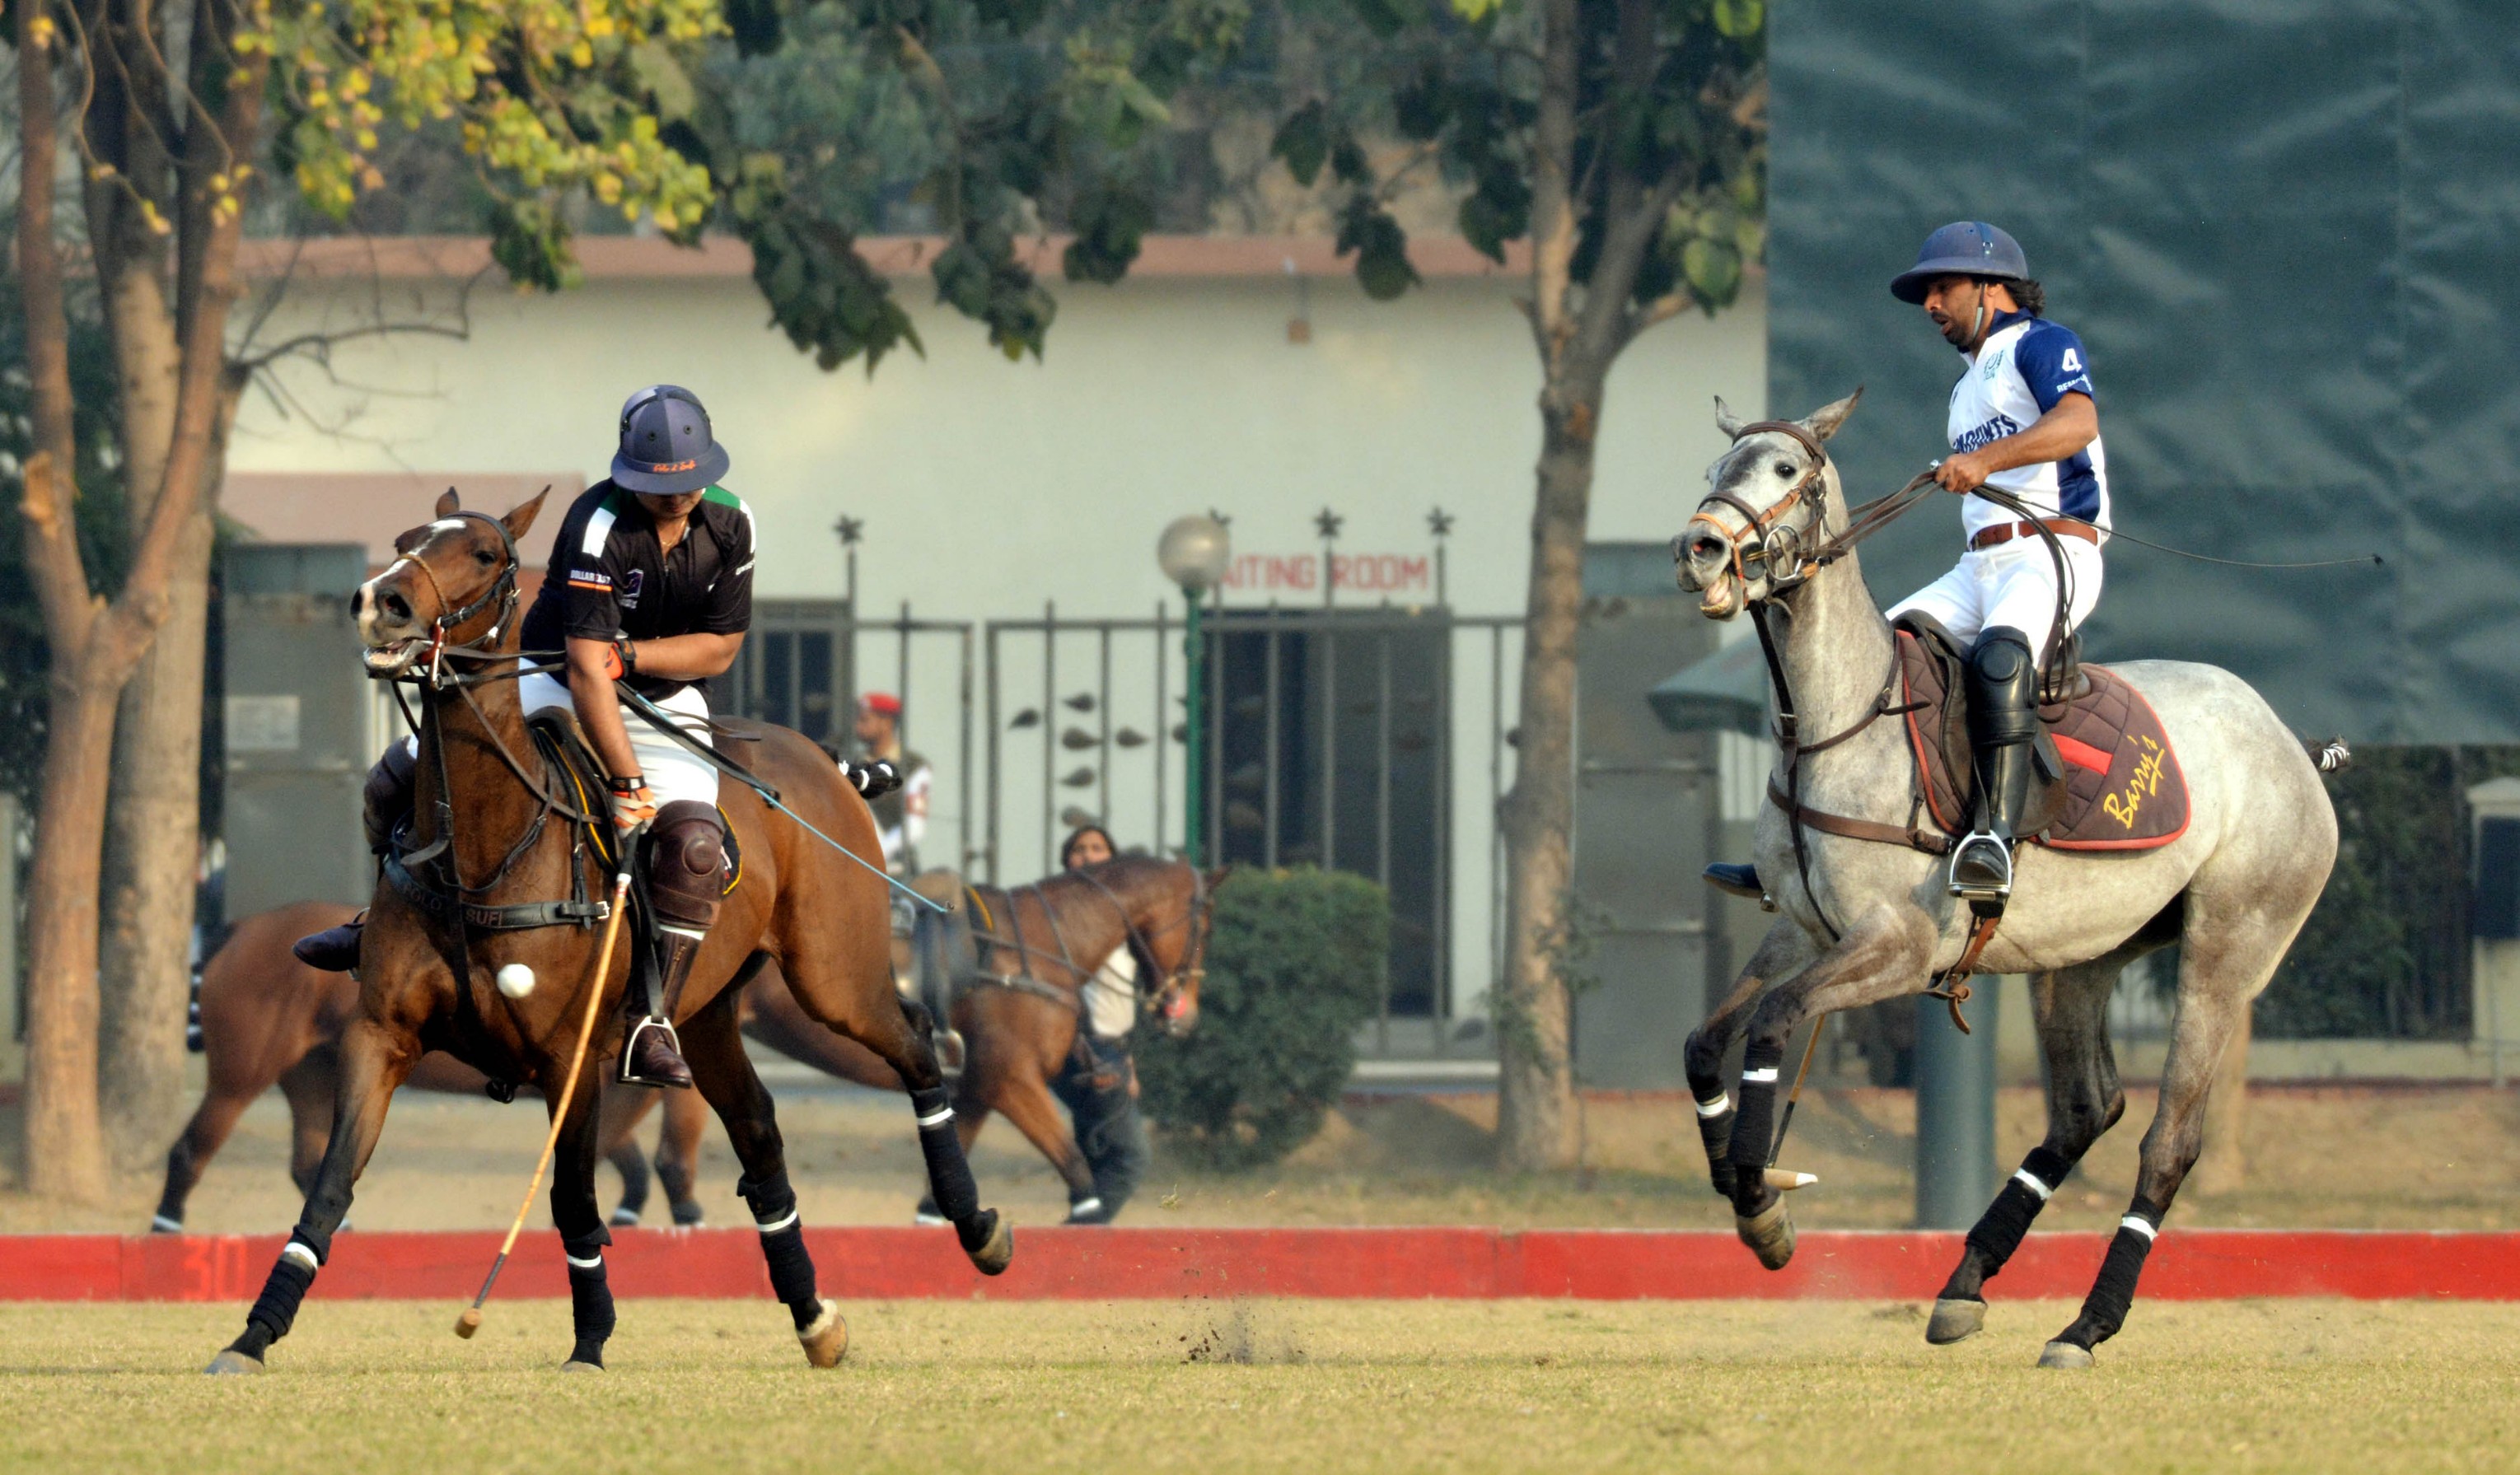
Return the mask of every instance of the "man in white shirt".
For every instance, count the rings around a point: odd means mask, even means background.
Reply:
[[[1952,855],[1951,893],[2001,906],[2012,887],[2012,849],[2031,784],[2040,667],[2095,604],[2102,585],[2101,555],[2110,514],[2106,467],[2086,351],[2076,334],[2044,318],[2044,294],[2015,240],[1991,224],[1958,221],[1931,234],[1912,267],[1893,280],[1893,295],[1922,308],[1941,335],[1968,360],[1949,402],[1948,436],[1953,452],[1936,472],[1943,488],[1963,495],[1987,485],[2011,493],[2038,517],[2034,523],[1982,497],[1963,502],[1964,553],[1955,569],[1890,609],[1891,618],[1914,609],[1939,621],[1969,652],[1969,720],[1978,796],[1970,831]],[[2059,569],[2043,529],[2063,549],[2063,601],[2059,599]]]
[[[1954,570],[1890,608],[1890,618],[1912,610],[1933,617],[1969,652],[1968,721],[1976,770],[1976,804],[1969,832],[1952,854],[1950,892],[2001,909],[2012,886],[2012,850],[2031,785],[2040,668],[2092,610],[2102,589],[2101,548],[2110,524],[2109,489],[2087,351],[2074,332],[2044,318],[2044,293],[2014,238],[1990,224],[1958,221],[1935,231],[1890,290],[1900,300],[1922,307],[1938,333],[1968,361],[1951,396],[1946,431],[1953,453],[1936,470],[1941,486],[1961,495],[1988,485],[2012,494],[2038,516],[2034,523],[1980,496],[1962,502],[1963,555]],[[1763,893],[1754,867],[1720,862],[1706,868],[1706,878],[1721,889],[1755,898]],[[2060,570],[2042,529],[2053,535],[2063,554],[2064,626],[2058,628]]]

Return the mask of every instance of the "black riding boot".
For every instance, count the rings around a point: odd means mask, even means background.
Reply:
[[[1703,868],[1702,877],[1708,884],[1723,892],[1765,903],[1768,899],[1754,865],[1737,863],[1715,862]]]
[[[626,1083],[688,1089],[693,1083],[671,1022],[685,982],[717,913],[722,884],[723,835],[715,808],[690,800],[663,805],[650,830],[650,895],[656,916],[662,997],[633,1024],[622,1053],[621,1078]]]
[[[363,789],[363,825],[371,853],[382,855],[389,847],[393,833],[411,810],[416,790],[416,757],[402,742],[395,742],[372,768]],[[350,921],[300,939],[292,945],[292,954],[308,965],[323,971],[347,972],[354,970],[359,961],[365,918],[364,911]]]
[[[1973,828],[1953,853],[1949,881],[1950,894],[2002,906],[2011,891],[2013,851],[2030,794],[2033,773],[2033,744],[2040,731],[2037,707],[2038,669],[2027,636],[2014,629],[1999,627],[1983,633],[1970,654],[1968,721],[1976,783]]]

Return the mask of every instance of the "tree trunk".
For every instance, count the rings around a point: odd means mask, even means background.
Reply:
[[[114,744],[101,956],[101,1095],[114,1162],[121,1169],[141,1170],[161,1157],[182,1116],[190,947],[196,898],[204,647],[212,516],[206,505],[190,519],[176,548],[167,594],[167,615],[149,653],[123,690]]]
[[[76,675],[76,663],[57,659],[50,709],[45,774],[39,804],[36,855],[27,895],[27,1065],[24,1119],[26,1186],[36,1194],[89,1203],[103,1198],[107,1185],[107,1157],[98,1097],[97,912],[102,844],[100,824],[107,794],[115,702],[115,684]]]
[[[1539,467],[1518,713],[1519,729],[1515,782],[1505,806],[1508,865],[1508,972],[1498,1012],[1501,1041],[1499,1141],[1501,1167],[1521,1173],[1573,1166],[1580,1147],[1571,1054],[1572,1011],[1562,964],[1573,922],[1574,708],[1584,550],[1600,393],[1598,380],[1571,386],[1552,381],[1543,392],[1544,448]]]

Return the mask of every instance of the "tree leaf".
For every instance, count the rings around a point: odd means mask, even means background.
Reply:
[[[1755,36],[1764,25],[1764,0],[1714,0],[1713,19],[1716,28],[1724,35],[1737,39]]]
[[[1329,151],[1328,128],[1323,104],[1316,99],[1294,112],[1281,125],[1271,144],[1271,155],[1283,160],[1299,185],[1309,188],[1316,183]]]
[[[633,71],[653,99],[655,115],[660,123],[672,123],[686,118],[694,112],[697,102],[696,90],[681,64],[665,46],[653,40],[644,40],[630,48],[628,59]]]
[[[1732,245],[1704,237],[1696,237],[1688,242],[1682,252],[1683,272],[1694,293],[1702,303],[1710,307],[1730,304],[1737,293],[1742,274],[1741,256]]]

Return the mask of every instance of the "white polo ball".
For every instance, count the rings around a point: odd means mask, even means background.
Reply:
[[[520,1001],[528,997],[535,989],[537,980],[531,966],[518,962],[513,962],[499,967],[495,976],[496,985],[503,996],[511,1000]]]

